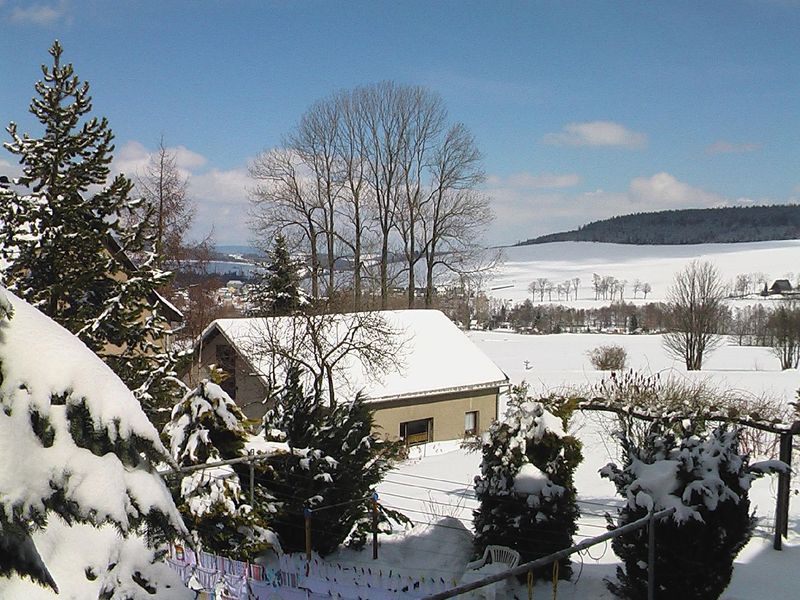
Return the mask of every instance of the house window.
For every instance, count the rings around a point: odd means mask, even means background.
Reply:
[[[227,378],[220,385],[223,390],[233,399],[235,399],[236,389],[236,353],[233,348],[227,345],[221,344],[216,347],[216,366],[227,374]]]
[[[465,413],[464,431],[465,436],[473,436],[477,434],[479,421],[478,419],[479,411],[470,411]]]
[[[401,423],[400,426],[400,438],[408,445],[412,445],[425,443],[432,441],[433,425],[433,418],[424,419]]]

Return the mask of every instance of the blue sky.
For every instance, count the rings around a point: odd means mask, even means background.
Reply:
[[[162,136],[177,152],[199,210],[193,234],[199,236],[213,225],[218,244],[247,242],[247,163],[262,150],[276,146],[312,102],[340,89],[388,79],[429,87],[443,96],[452,121],[462,121],[472,130],[484,155],[485,191],[491,196],[497,219],[486,239],[491,243],[508,243],[625,212],[738,204],[800,202],[800,1],[730,0],[723,2],[475,2],[461,1],[335,2],[331,1],[221,2],[58,0],[0,0],[0,124],[17,121],[22,131],[39,132],[26,111],[50,43],[58,37],[79,76],[91,83],[96,114],[106,115],[117,137],[116,169],[131,173],[142,166]],[[13,156],[0,152],[0,172],[12,169]]]

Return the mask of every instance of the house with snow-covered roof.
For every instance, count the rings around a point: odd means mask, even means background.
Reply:
[[[328,356],[334,367],[318,378],[324,397],[329,397],[331,385],[337,402],[345,402],[360,392],[374,408],[375,425],[387,438],[404,440],[410,444],[453,439],[483,432],[498,415],[499,394],[508,384],[508,377],[460,330],[439,310],[398,310],[390,311],[315,316],[217,319],[205,329],[196,344],[196,359],[189,378],[207,377],[210,365],[215,365],[229,375],[222,385],[249,418],[259,418],[271,407],[271,399],[285,381],[288,356],[292,355],[314,372],[321,354]],[[383,368],[377,368],[359,352],[336,352],[348,342],[351,348],[360,348],[389,332],[392,340],[377,340],[394,360],[382,361]],[[364,326],[364,319],[380,319],[380,326]],[[316,336],[317,344],[308,343]]]

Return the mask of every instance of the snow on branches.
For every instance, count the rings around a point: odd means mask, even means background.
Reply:
[[[550,413],[542,403],[527,398],[527,386],[523,384],[513,390],[505,420],[494,422],[482,441],[481,475],[475,478],[475,489],[480,506],[474,513],[476,535],[475,540],[476,552],[479,556],[487,546],[497,544],[511,547],[519,552],[523,561],[528,561],[570,546],[577,527],[578,510],[573,482],[574,470],[582,459],[579,441],[564,432],[565,419]],[[561,576],[567,578],[570,574],[569,561],[563,560],[560,571]],[[550,569],[534,572],[536,577],[548,577]]]
[[[167,459],[167,452],[130,391],[92,352],[70,333],[9,292],[0,295],[0,497],[0,546],[11,550],[0,553],[0,591],[1,597],[50,598],[53,592],[19,577],[25,575],[66,595],[138,598],[152,597],[150,590],[157,590],[161,598],[181,598],[176,578],[156,562],[163,542],[186,531],[165,485],[153,471],[153,464]]]

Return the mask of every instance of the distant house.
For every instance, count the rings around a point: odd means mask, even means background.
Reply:
[[[162,295],[154,291],[148,297],[151,306],[156,307],[169,323],[169,328],[171,333],[178,331],[185,323],[185,317],[181,311]],[[123,281],[138,270],[138,267],[131,258],[123,249],[117,240],[112,235],[107,234],[104,239],[105,248],[109,253],[122,267],[115,277]],[[163,348],[169,348],[171,341],[168,334],[163,339],[154,341]],[[142,319],[149,317],[149,311],[142,315]]]
[[[793,289],[791,284],[788,279],[777,279],[772,285],[769,289],[769,295],[778,294],[783,294],[792,293]]]
[[[402,340],[397,367],[376,376],[358,361],[349,361],[342,371],[332,374],[337,401],[345,401],[360,391],[373,406],[376,426],[387,438],[404,440],[409,444],[460,438],[485,431],[498,415],[499,392],[508,384],[508,377],[442,313],[434,310],[398,310],[379,313]],[[196,345],[197,360],[192,373],[193,378],[205,376],[210,365],[215,364],[230,375],[223,386],[249,418],[260,418],[268,410],[270,391],[282,383],[274,365],[280,360],[264,349],[263,330],[291,329],[291,317],[218,319],[206,328]],[[353,315],[335,315],[343,325]]]

